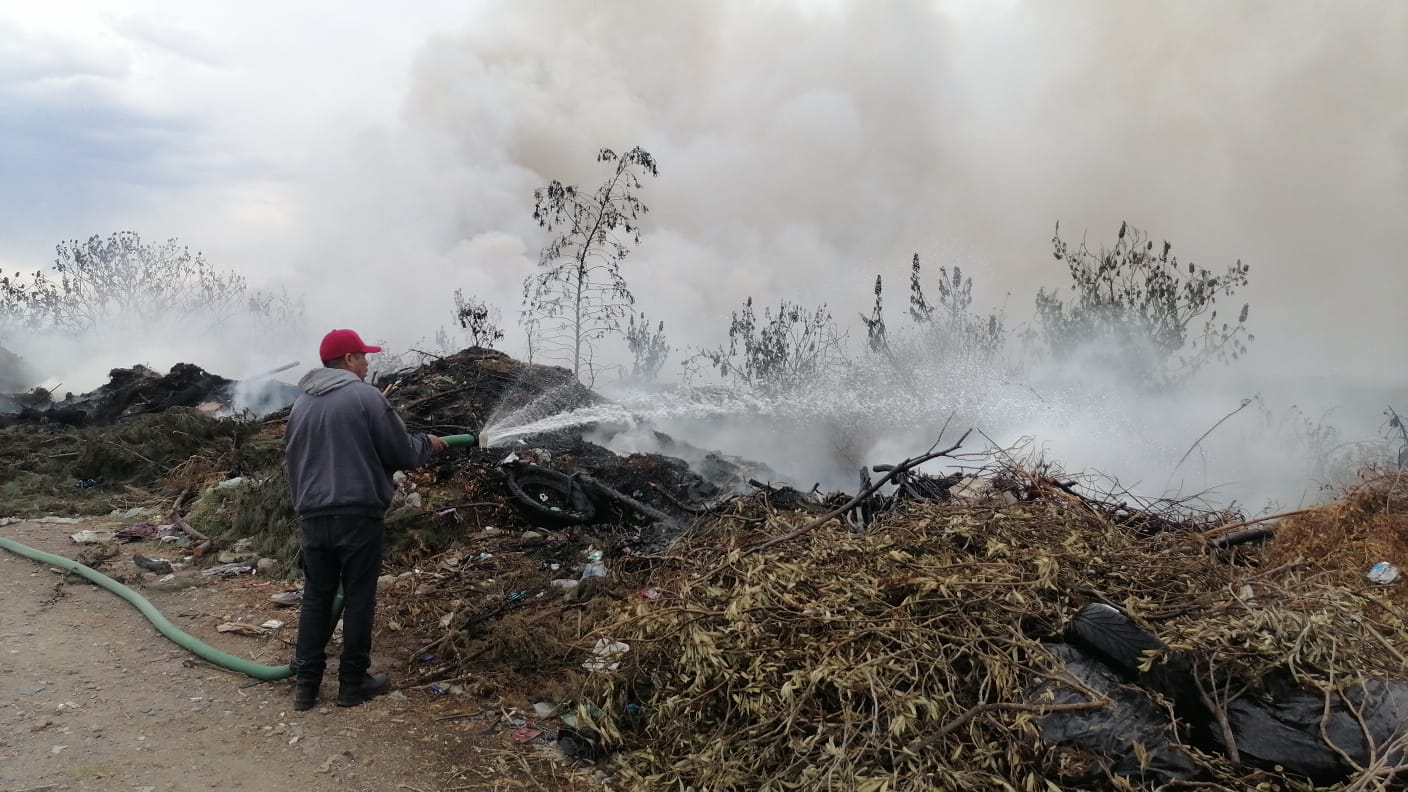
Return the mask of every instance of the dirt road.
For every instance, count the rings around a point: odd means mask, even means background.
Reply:
[[[426,700],[420,691],[392,694],[354,709],[326,706],[300,714],[290,708],[290,682],[259,683],[200,661],[156,632],[134,608],[111,593],[33,561],[0,550],[0,792],[131,790],[138,792],[215,789],[395,792],[452,789],[559,788],[556,783],[538,783],[526,771],[517,778],[496,778],[483,767],[502,741],[434,717],[447,702]],[[214,625],[239,615],[249,618],[252,600],[267,601],[267,589],[243,601],[211,585],[177,592],[144,592],[178,627],[225,651],[276,665],[288,661],[288,648],[278,640],[215,633]],[[40,550],[73,557],[76,548],[66,537],[78,527],[28,522],[5,526],[0,534]],[[474,703],[457,696],[453,706],[463,711]],[[323,691],[325,701],[335,695],[335,679]],[[297,614],[283,610],[281,617],[294,624]]]

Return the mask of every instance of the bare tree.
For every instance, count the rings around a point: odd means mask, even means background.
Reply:
[[[545,229],[558,234],[541,251],[538,271],[524,282],[524,324],[534,352],[569,363],[579,379],[585,369],[591,375],[595,341],[620,330],[635,300],[621,272],[621,263],[640,239],[638,219],[649,210],[637,196],[643,174],[658,175],[655,158],[638,146],[619,156],[609,148],[600,150],[597,161],[615,164],[612,174],[592,194],[555,180],[535,191],[534,219]]]

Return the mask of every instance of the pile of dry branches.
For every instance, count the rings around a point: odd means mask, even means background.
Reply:
[[[994,497],[986,503],[911,503],[882,516],[864,536],[854,536],[837,521],[807,530],[809,515],[763,511],[759,499],[744,499],[694,529],[649,580],[663,596],[625,608],[594,636],[631,645],[619,672],[591,675],[583,695],[606,741],[624,752],[620,764],[637,789],[1054,789],[1069,784],[1057,755],[1039,739],[1039,718],[1057,709],[1105,707],[1103,698],[1068,675],[1042,643],[1057,640],[1075,608],[1089,601],[1107,601],[1142,622],[1193,664],[1215,695],[1235,679],[1248,688],[1277,668],[1307,675],[1401,675],[1404,661],[1389,637],[1403,634],[1404,619],[1369,589],[1353,589],[1292,564],[1266,564],[1258,547],[1212,552],[1201,526],[1147,533],[1062,487],[1034,488],[1018,499]],[[1249,789],[1271,777],[1217,756],[1197,754],[1208,782]],[[1083,693],[1085,701],[1057,706],[1032,693],[1055,682]],[[1276,778],[1279,789],[1302,788],[1298,781]],[[1111,776],[1102,783],[1119,789],[1130,782]]]

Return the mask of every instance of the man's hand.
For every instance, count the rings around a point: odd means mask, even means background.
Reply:
[[[437,454],[442,453],[448,448],[448,444],[440,437],[435,435],[427,435],[427,438],[430,442],[432,454]]]

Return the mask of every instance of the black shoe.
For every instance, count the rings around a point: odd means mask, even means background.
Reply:
[[[293,699],[293,710],[298,711],[306,711],[312,709],[317,703],[322,681],[300,680],[295,683]]]
[[[336,702],[338,706],[343,707],[357,706],[370,699],[389,691],[390,687],[389,675],[383,674],[372,674],[368,673],[358,680],[341,680],[339,694]]]

